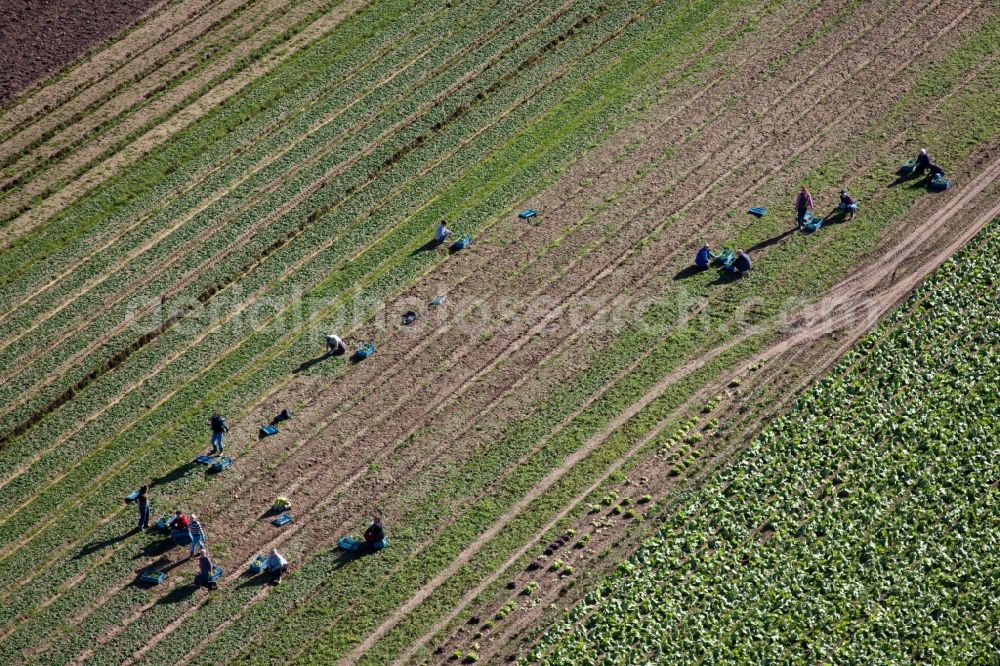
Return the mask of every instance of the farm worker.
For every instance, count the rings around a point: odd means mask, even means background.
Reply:
[[[175,517],[171,520],[170,525],[171,529],[175,531],[185,531],[190,529],[190,520],[183,514],[181,510],[176,510]]]
[[[142,485],[139,490],[139,494],[137,498],[137,504],[139,516],[138,529],[143,530],[148,529],[151,512],[148,496],[148,485]]]
[[[914,175],[922,175],[931,165],[931,161],[927,152],[926,148],[921,148],[916,159],[916,163],[913,171]]]
[[[795,204],[797,215],[797,223],[800,228],[805,220],[806,213],[813,209],[813,200],[809,191],[806,185],[802,185],[800,190],[795,199]]]
[[[205,538],[205,532],[196,515],[192,513],[190,520],[189,528],[192,539],[190,546],[190,555],[192,558],[199,547],[206,549]]]
[[[229,432],[224,419],[217,411],[211,417],[209,423],[212,432],[211,441],[212,448],[211,453],[222,453],[224,449],[223,440],[224,434]]]
[[[847,220],[853,220],[858,207],[857,201],[848,193],[846,189],[840,189],[840,205],[841,209],[847,212]]]
[[[373,516],[371,524],[364,533],[364,539],[368,546],[373,549],[380,549],[384,547],[385,533],[383,525],[379,516]]]
[[[944,177],[944,169],[939,165],[933,163],[929,165],[929,177],[933,179],[933,178],[938,177]]]
[[[347,350],[346,344],[344,342],[338,335],[332,333],[327,335],[326,336],[326,345],[327,353],[336,356],[343,355]]]
[[[742,249],[737,249],[737,255],[731,267],[731,271],[738,273],[742,276],[746,275],[750,270],[752,266],[752,262],[748,254]]]
[[[280,584],[283,574],[287,571],[288,563],[286,559],[278,552],[276,548],[273,547],[267,560],[267,571],[273,576],[275,576],[275,583]]]
[[[197,582],[211,589],[215,588],[217,584],[213,582],[209,582],[209,577],[214,569],[214,565],[210,559],[207,548],[202,548],[200,552],[199,561],[199,573]]]
[[[699,249],[696,255],[695,264],[698,268],[705,269],[709,267],[712,259],[712,254],[709,245],[705,245]]]
[[[444,242],[452,233],[450,229],[446,225],[446,220],[442,219],[436,229],[434,235],[434,240],[439,243]]]

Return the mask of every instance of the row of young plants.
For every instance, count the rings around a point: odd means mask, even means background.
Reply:
[[[12,100],[0,128],[0,141],[6,141],[26,128],[31,128],[42,118],[62,119],[73,112],[71,102],[97,94],[93,89],[117,76],[124,76],[134,62],[128,49],[145,52],[152,43],[167,41],[182,31],[186,23],[204,15],[206,11],[219,4],[218,0],[199,0],[186,6],[185,11],[173,12],[154,11],[146,14],[120,32],[43,82],[42,86]]]
[[[985,617],[952,612],[964,602],[962,592],[978,590],[1000,571],[994,534],[979,528],[983,517],[996,511],[996,435],[989,426],[1000,406],[995,395],[998,311],[989,259],[1000,247],[1000,221],[994,221],[975,242],[936,273],[914,296],[919,306],[905,305],[876,332],[877,342],[863,341],[786,416],[772,423],[735,466],[724,471],[673,517],[660,537],[647,545],[545,637],[534,656],[548,663],[603,663],[607,658],[633,664],[646,660],[737,662],[741,659],[791,661],[920,660],[933,662],[984,657]],[[950,641],[928,642],[931,632],[955,632]],[[764,540],[755,534],[764,524],[771,535]]]
[[[241,152],[236,149],[259,139],[261,131],[275,128],[277,123],[310,102],[315,94],[327,90],[331,82],[328,73],[343,68],[348,74],[365,62],[355,49],[362,48],[368,56],[379,53],[382,40],[404,37],[413,23],[420,24],[426,13],[416,13],[406,22],[406,12],[412,8],[412,0],[400,0],[387,4],[376,13],[371,7],[351,16],[318,42],[292,56],[269,74],[255,81],[236,96],[225,100],[218,109],[188,126],[133,168],[116,175],[94,191],[3,251],[2,276],[4,285],[40,261],[55,269],[58,251],[69,242],[78,250],[86,250],[85,243],[102,239],[106,224],[112,230],[137,218],[152,204],[162,204],[207,170]],[[24,257],[22,266],[9,260],[11,253]]]
[[[531,177],[529,175],[527,183],[531,181]],[[539,161],[537,156],[534,158],[537,164],[538,160]],[[518,153],[512,153],[511,156],[513,156],[517,154]],[[550,140],[552,136],[553,135],[549,135]],[[484,174],[479,174],[482,175]],[[495,201],[494,203],[496,203]],[[488,174],[488,171],[487,172]]]
[[[215,266],[214,271],[202,271],[188,292],[192,298],[203,292],[206,287],[233,279],[226,276],[225,268],[235,265],[235,270],[240,270],[255,256],[244,251],[238,254],[232,254],[223,261],[219,261],[218,253],[228,239],[228,234],[219,234],[200,247],[196,257],[184,256],[184,261],[176,269],[197,272],[197,268],[203,263],[202,256],[214,256]],[[290,216],[293,219],[283,220],[285,226],[276,230],[268,229],[269,236],[253,239],[259,245],[269,247],[296,229],[310,223],[329,200],[335,201],[343,196],[343,192],[332,184],[323,191],[310,198],[307,205],[301,207],[301,212]],[[165,275],[161,280],[153,283],[141,292],[132,292],[132,297],[113,312],[112,320],[124,319],[127,314],[127,307],[133,298],[145,302],[144,296],[149,296],[150,300],[170,282]],[[266,203],[241,215],[240,219],[248,225],[267,210]],[[130,344],[129,340],[135,338],[134,334],[130,331],[121,336],[122,340],[119,347]],[[288,188],[291,192],[281,192],[284,196],[289,196],[302,186],[296,182],[297,188]],[[114,346],[105,350],[105,357],[118,352]],[[92,327],[95,334],[99,333],[103,326],[96,324]],[[174,294],[174,299],[183,301],[185,293]],[[315,176],[308,176],[315,179],[323,173],[318,169]],[[81,335],[81,344],[90,338]],[[347,190],[356,185],[345,183]],[[112,289],[118,285],[110,284],[105,289]],[[377,161],[378,157],[372,155],[371,162]],[[53,394],[57,389],[53,388],[48,394]],[[421,164],[415,158],[413,164]],[[135,271],[143,270],[140,265]],[[222,272],[221,278],[216,272]],[[354,149],[350,145],[347,150]],[[370,163],[368,168],[374,168]],[[232,233],[239,231],[235,228]]]
[[[266,137],[249,131],[241,138],[256,141],[251,150],[244,150],[240,144],[228,144],[230,168],[215,172],[215,178],[199,183],[199,187],[185,190],[166,207],[154,209],[156,216],[140,215],[142,209],[133,209],[129,213],[138,217],[142,224],[136,224],[133,217],[116,217],[106,220],[105,230],[113,230],[119,221],[126,224],[127,234],[109,243],[97,254],[92,253],[72,258],[78,265],[76,270],[62,279],[55,293],[46,293],[42,301],[29,308],[19,307],[18,317],[8,323],[5,329],[22,330],[33,322],[34,318],[55,306],[64,293],[73,293],[117,266],[122,258],[156,240],[175,249],[191,239],[193,232],[183,233],[186,228],[192,227],[197,231],[203,231],[207,220],[229,219],[232,209],[242,210],[244,200],[285,173],[280,169],[289,169],[288,159],[251,181],[243,182],[247,174],[256,174],[255,165],[274,155],[283,155],[323,117],[356,101],[357,89],[344,89],[341,83],[324,79],[324,84],[341,94],[319,99],[326,103],[318,107],[314,99],[307,115],[303,109],[280,126],[270,125],[274,132]],[[369,68],[373,84],[401,65],[397,60],[390,58],[383,63],[385,68]],[[213,193],[231,191],[238,184],[242,186],[223,201],[213,201]],[[159,247],[153,247],[142,259],[163,258]],[[179,233],[160,239],[162,233],[180,229]],[[189,221],[194,212],[202,212],[195,224]],[[260,125],[247,130],[261,130],[269,125]],[[306,152],[293,155],[299,159],[310,154]],[[141,182],[142,174],[136,173],[134,182]],[[360,90],[367,94],[371,89],[367,86]],[[349,123],[357,122],[357,118],[347,118]],[[401,55],[408,58],[403,48]],[[179,221],[188,222],[183,227]]]
[[[133,45],[140,50],[146,50],[154,39],[153,33],[159,31],[160,42],[173,37],[183,28],[185,18],[196,19],[216,2],[202,1],[202,5],[190,4],[187,13],[152,12],[140,18],[120,33],[104,42],[100,47],[85,54],[36,88],[9,101],[5,107],[5,114],[0,123],[0,143],[7,143],[14,137],[33,127],[43,118],[49,122],[67,117],[73,113],[65,107],[75,99],[94,94],[93,90],[126,70],[131,58],[123,51]]]
[[[261,29],[250,29],[246,35],[224,40],[227,52],[210,59],[193,55],[194,63],[172,76],[170,81],[142,95],[132,90],[111,101],[118,107],[136,97],[143,112],[135,111],[88,130],[87,136],[97,138],[82,147],[68,138],[67,146],[51,155],[30,178],[23,174],[17,182],[26,182],[4,204],[0,218],[10,220],[1,233],[4,248],[29,235],[67,207],[78,201],[116,173],[135,168],[137,162],[154,153],[161,143],[218,106],[221,100],[233,95],[310,43],[320,39],[336,25],[341,16],[331,15],[322,7],[297,5],[276,22],[271,15],[263,18]],[[109,117],[116,116],[117,108],[107,109]],[[99,108],[93,115],[105,112]]]

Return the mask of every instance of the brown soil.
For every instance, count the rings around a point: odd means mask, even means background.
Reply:
[[[0,5],[0,51],[4,61],[0,71],[0,105],[7,104],[19,93],[37,80],[55,73],[94,46],[119,33],[161,2],[161,0],[115,0],[95,3],[88,0],[18,0]]]

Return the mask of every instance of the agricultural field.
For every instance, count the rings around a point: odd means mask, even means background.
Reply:
[[[135,4],[90,41],[66,50],[59,74],[21,70],[0,110],[0,497],[0,652],[17,664],[642,663],[650,661],[948,662],[996,659],[996,341],[1000,142],[1000,13],[993,2],[813,0],[491,0],[173,0]],[[193,584],[198,564],[159,533],[135,530],[136,508],[121,499],[148,483],[155,517],[178,508],[199,514],[222,578],[214,591]],[[690,266],[703,243],[747,249],[755,267],[743,278]],[[360,533],[375,510],[384,515],[390,547],[362,557],[337,548],[339,537]],[[208,418],[215,410],[227,416],[229,468],[214,475],[192,460],[209,449]],[[895,171],[926,145],[953,185],[941,193]],[[806,182],[828,223],[812,234],[796,231],[792,199]],[[280,586],[248,573],[248,562],[276,547],[291,563]],[[376,353],[360,361],[324,355],[324,335],[332,331]],[[428,241],[440,219],[473,243],[459,252]],[[275,527],[267,510],[278,495],[290,498],[292,523]],[[834,211],[841,186],[862,202],[851,222]],[[294,414],[267,438],[258,429],[285,408]],[[149,569],[167,573],[158,586],[139,580]]]

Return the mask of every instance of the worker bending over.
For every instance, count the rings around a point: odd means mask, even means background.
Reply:
[[[857,201],[848,193],[846,189],[840,189],[840,208],[847,214],[847,220],[853,220],[858,207]]]
[[[207,548],[202,548],[199,557],[199,573],[196,579],[196,583],[210,589],[216,589],[217,583],[209,580],[214,568],[214,565],[209,556]]]
[[[280,584],[282,578],[288,567],[288,561],[273,547],[267,560],[267,571],[273,578],[275,584]]]
[[[446,220],[442,219],[436,229],[434,235],[434,240],[438,243],[442,243],[453,233],[446,225]]]
[[[748,254],[742,249],[737,249],[737,255],[731,266],[731,270],[741,276],[747,275],[752,266],[752,262]]]
[[[695,260],[695,265],[701,269],[707,269],[710,265],[713,259],[712,253],[708,245],[704,245],[697,252]]]
[[[915,175],[922,175],[931,165],[931,161],[926,148],[923,148],[919,151],[913,173]]]
[[[345,354],[347,350],[347,346],[344,342],[338,335],[332,333],[327,335],[326,336],[326,345],[327,353],[334,356],[339,356]]]
[[[387,545],[385,531],[381,519],[379,515],[374,515],[371,524],[364,533],[364,539],[369,548],[373,550],[381,550]]]

